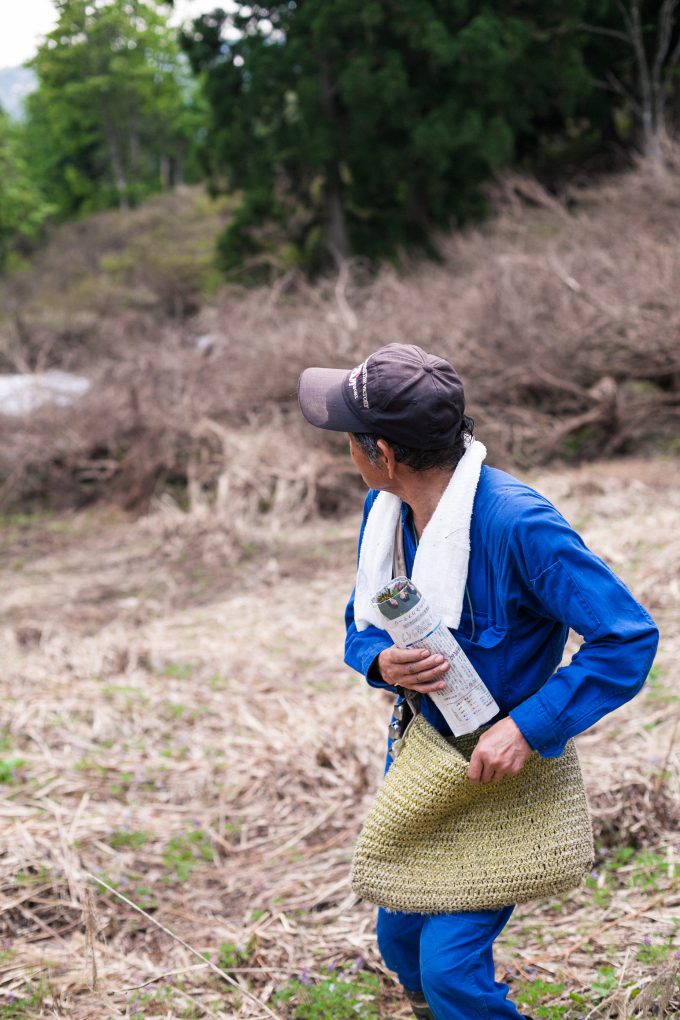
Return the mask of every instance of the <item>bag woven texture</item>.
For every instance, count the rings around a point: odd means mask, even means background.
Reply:
[[[467,777],[469,759],[483,729],[461,737],[444,737],[418,713],[407,729],[399,754],[390,767],[360,833],[352,864],[352,887],[361,898],[394,911],[434,914],[500,908],[578,887],[594,859],[592,829],[580,765],[573,740],[569,740],[561,757],[543,758],[534,751],[519,774],[487,783],[472,784]]]

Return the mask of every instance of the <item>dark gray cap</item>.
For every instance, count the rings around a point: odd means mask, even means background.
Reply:
[[[427,353],[416,345],[391,343],[379,349],[353,369],[308,368],[301,374],[298,384],[298,399],[303,416],[314,426],[335,431],[374,434],[405,447],[426,450],[443,449],[453,444],[462,424],[465,408],[463,384],[453,367],[443,359]]]

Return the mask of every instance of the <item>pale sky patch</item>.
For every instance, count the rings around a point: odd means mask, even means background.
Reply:
[[[43,37],[54,28],[56,23],[56,10],[51,0],[0,0],[0,68],[18,66],[33,56]],[[175,7],[170,19],[173,24],[179,24],[206,11],[210,11],[221,6],[227,10],[231,5],[228,1],[220,3],[220,0],[176,0]]]
[[[52,29],[56,22],[56,12],[51,0],[0,0],[0,67],[11,67],[19,65],[33,56],[42,37]]]

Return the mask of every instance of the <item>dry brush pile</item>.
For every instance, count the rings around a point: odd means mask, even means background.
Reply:
[[[181,236],[152,221],[158,244],[144,244],[145,221],[139,221],[137,241],[126,236],[112,253],[106,246],[107,229],[99,229],[59,295],[59,236],[24,282],[5,281],[3,303],[14,311],[0,322],[0,345],[6,366],[74,368],[93,379],[93,389],[72,408],[37,412],[24,421],[0,417],[0,507],[18,506],[31,500],[56,506],[81,505],[102,499],[143,510],[160,491],[173,491],[181,503],[224,506],[226,500],[251,520],[290,503],[304,516],[338,513],[346,504],[348,478],[333,456],[338,444],[303,429],[297,419],[294,388],[299,371],[308,364],[350,365],[386,341],[415,342],[451,358],[466,380],[470,408],[497,463],[527,466],[559,458],[579,460],[652,448],[674,452],[680,420],[680,248],[680,176],[673,164],[665,175],[643,168],[601,184],[568,191],[557,201],[530,181],[509,177],[498,190],[496,217],[482,228],[441,238],[442,262],[408,262],[374,271],[360,262],[343,265],[336,278],[309,285],[293,270],[268,289],[224,288],[196,310],[196,295],[173,315],[167,291],[183,291]],[[158,265],[158,254],[172,249],[177,246],[179,266]],[[79,247],[71,236],[67,253]]]
[[[120,1017],[239,1018],[406,1020],[409,1012],[376,954],[371,907],[357,902],[348,884],[352,843],[380,776],[390,699],[366,687],[341,664],[343,602],[351,586],[357,515],[341,524],[319,520],[268,534],[266,546],[235,559],[233,535],[207,514],[185,515],[163,500],[143,519],[101,509],[4,524],[0,583],[3,723],[0,774],[2,797],[0,1016],[104,1020]],[[498,946],[498,974],[527,1013],[551,1020],[676,1015],[680,916],[678,665],[680,661],[677,461],[618,461],[545,475],[535,480],[648,605],[663,630],[661,653],[643,695],[578,739],[600,847],[597,868],[577,892],[518,908]],[[190,950],[209,955],[220,976]],[[146,911],[141,915],[111,889]]]

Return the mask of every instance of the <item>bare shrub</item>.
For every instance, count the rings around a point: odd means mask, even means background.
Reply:
[[[91,394],[71,410],[45,410],[20,423],[0,419],[0,503],[5,506],[29,497],[64,504],[105,497],[141,509],[163,486],[189,486],[194,504],[205,486],[219,504],[249,476],[250,495],[240,494],[245,513],[264,503],[293,516],[342,504],[346,478],[327,458],[344,440],[301,425],[295,402],[297,374],[310,363],[349,367],[387,341],[414,342],[452,359],[466,382],[469,406],[495,463],[529,465],[560,458],[580,459],[640,450],[651,444],[673,451],[680,419],[680,362],[676,345],[680,329],[680,254],[676,242],[680,220],[680,176],[672,172],[651,175],[643,168],[614,180],[567,193],[559,201],[534,182],[511,176],[497,187],[497,218],[482,228],[441,238],[442,263],[403,261],[400,267],[384,266],[374,273],[362,260],[342,265],[337,275],[311,285],[293,270],[268,289],[224,288],[190,320],[173,318],[173,293],[183,294],[179,273],[152,284],[155,269],[141,256],[146,240],[120,239],[119,268],[134,249],[130,272],[116,284],[133,307],[122,313],[116,303],[63,310],[65,328],[50,348],[50,329],[34,317],[38,274],[15,322],[6,327],[15,364],[36,364],[35,348],[43,351],[41,365],[77,366],[95,380]],[[259,427],[274,422],[275,441],[267,449],[252,438]],[[297,444],[284,469],[276,447]],[[152,315],[139,294],[145,289],[155,294]],[[59,276],[53,259],[48,274],[54,292]],[[195,431],[200,422],[212,422],[199,440]],[[322,494],[324,475],[338,481]],[[190,299],[179,297],[185,313]]]
[[[230,206],[228,199],[213,201],[200,188],[182,188],[152,198],[136,209],[104,212],[60,226],[27,268],[0,282],[0,366],[6,371],[40,369],[56,365],[70,369],[113,354],[123,336],[131,340],[153,335],[160,340],[158,323],[180,321],[196,311],[217,282],[214,260],[214,241],[227,222]]]

